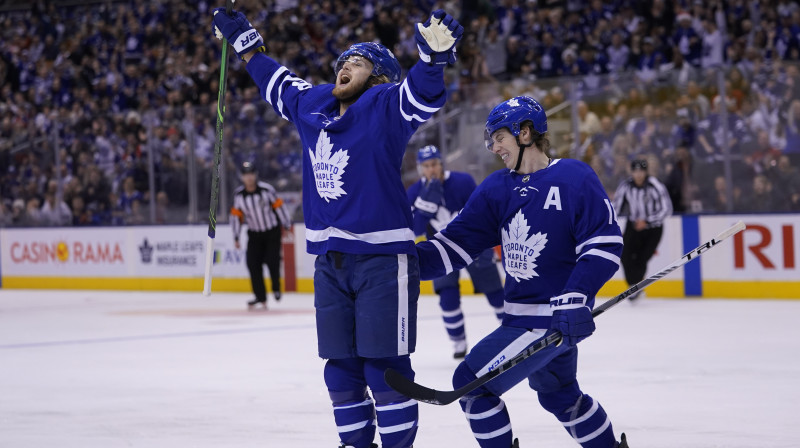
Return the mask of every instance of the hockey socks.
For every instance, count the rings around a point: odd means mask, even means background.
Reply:
[[[389,358],[366,359],[364,363],[364,371],[367,382],[375,397],[378,427],[382,448],[404,448],[411,447],[415,439],[418,427],[418,406],[417,402],[406,397],[391,389],[384,381],[384,371],[390,367],[413,379],[414,373],[411,367],[409,355]]]
[[[504,401],[499,397],[490,393],[482,387],[460,399],[459,404],[464,412],[474,436],[481,448],[507,448],[512,446],[513,437],[509,415]],[[453,382],[454,389],[460,387],[475,379],[475,375],[471,372],[466,363],[462,362],[455,371]]]
[[[440,303],[444,325],[451,340],[456,341],[465,340],[465,329],[464,316],[460,306],[460,291],[456,288],[446,288],[439,291]]]
[[[383,380],[383,373],[389,366],[413,379],[414,373],[410,365],[409,355],[389,358],[368,359],[364,358],[332,359],[326,363],[324,371],[325,381],[333,404],[334,416],[341,442],[346,446],[357,448],[371,448],[377,430],[380,434],[382,446],[386,448],[406,448],[412,446],[416,435],[418,424],[418,402],[409,399],[392,390]],[[368,395],[367,386],[371,389],[375,401]]]
[[[588,395],[581,394],[576,381],[569,386],[553,393],[539,393],[539,401],[544,408],[555,415],[573,439],[584,448],[607,448],[617,446],[610,420],[602,406]]]

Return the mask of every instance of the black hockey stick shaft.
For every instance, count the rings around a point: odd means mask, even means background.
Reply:
[[[224,131],[225,98],[227,79],[228,41],[223,37],[222,45],[219,86],[217,106],[216,136],[212,169],[211,198],[210,202],[209,219],[203,294],[207,296],[211,293],[211,268],[213,264],[213,251],[216,228],[216,215],[218,204],[219,194],[220,172],[221,156],[223,148]],[[232,15],[234,0],[226,0],[226,14]]]
[[[384,376],[386,383],[396,391],[415,400],[438,405],[447,405],[474,390],[547,347],[560,344],[562,340],[562,334],[556,331],[530,345],[512,359],[458,389],[451,391],[442,391],[429,388],[414,382],[393,369],[387,369]],[[642,290],[687,263],[731,236],[745,229],[744,223],[740,221],[734,225],[683,256],[658,272],[650,276],[618,295],[592,310],[593,317],[598,316],[635,293]]]

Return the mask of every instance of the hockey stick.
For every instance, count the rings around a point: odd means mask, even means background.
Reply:
[[[387,369],[384,376],[386,383],[394,390],[412,399],[436,405],[447,405],[474,390],[545,348],[552,345],[559,345],[562,340],[562,333],[555,331],[546,337],[537,341],[510,360],[460,388],[452,391],[445,391],[435,390],[421,385],[410,380],[395,370]],[[744,223],[740,221],[707,242],[694,249],[663,269],[629,288],[625,291],[592,310],[593,317],[597,317],[615,305],[679,268],[729,237],[745,229]]]
[[[209,296],[211,292],[211,271],[213,263],[214,241],[216,230],[216,214],[218,203],[221,155],[223,147],[223,129],[225,106],[225,98],[227,74],[228,44],[227,39],[222,38],[222,47],[219,86],[217,108],[216,135],[215,150],[212,168],[211,200],[210,204],[208,234],[207,246],[205,264],[203,296]],[[226,14],[232,15],[232,11],[234,0],[226,0]]]

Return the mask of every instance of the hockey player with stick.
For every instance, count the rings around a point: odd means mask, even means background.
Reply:
[[[417,162],[423,177],[408,188],[408,198],[412,204],[414,233],[418,236],[423,235],[431,237],[446,226],[460,211],[476,187],[475,181],[468,173],[444,170],[440,151],[436,146],[428,145],[418,150]],[[439,295],[443,321],[447,332],[454,345],[454,358],[459,359],[466,355],[467,345],[464,318],[462,310],[459,283],[459,271],[455,270],[449,274],[433,280],[434,291]],[[503,320],[503,287],[494,258],[494,252],[491,248],[486,250],[471,264],[466,267],[476,291],[485,294],[498,319]]]
[[[512,433],[509,414],[501,395],[524,379],[537,392],[540,404],[558,419],[573,439],[584,448],[627,448],[624,433],[617,443],[609,417],[597,401],[582,392],[576,379],[578,343],[593,333],[595,326],[591,312],[597,292],[618,268],[623,247],[621,233],[608,198],[598,178],[589,166],[577,160],[548,158],[547,116],[541,105],[532,98],[520,96],[499,104],[489,114],[486,124],[486,147],[500,157],[507,168],[493,173],[478,186],[461,212],[446,228],[429,240],[417,244],[422,279],[436,278],[466,266],[485,249],[501,244],[505,273],[505,314],[502,326],[476,344],[453,374],[453,386],[458,388],[489,372],[547,334],[558,331],[564,336],[562,344],[549,346],[461,398],[460,403],[478,443],[482,448],[505,448],[519,446]]]
[[[444,66],[456,62],[456,46],[464,28],[442,10],[434,11],[429,20],[416,26],[416,37],[421,59],[401,81],[401,69],[394,55],[382,45],[370,42],[355,44],[338,57],[335,84],[312,86],[266,55],[262,37],[239,11],[229,17],[222,8],[214,10],[214,33],[229,40],[265,99],[280,116],[296,125],[303,145],[303,205],[308,253],[316,254],[314,283],[319,357],[326,359],[324,374],[342,447],[372,448],[377,425],[383,448],[412,447],[418,427],[418,405],[385,385],[384,371],[390,367],[414,378],[409,356],[415,349],[419,275],[410,208],[401,179],[401,165],[406,145],[417,128],[445,104]]]

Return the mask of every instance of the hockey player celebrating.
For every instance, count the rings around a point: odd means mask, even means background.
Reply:
[[[513,357],[550,331],[561,331],[563,344],[546,348],[462,398],[460,402],[479,445],[485,448],[508,448],[519,444],[513,437],[508,411],[500,395],[524,379],[537,391],[540,404],[557,418],[577,443],[586,448],[626,448],[625,436],[617,443],[608,415],[596,400],[581,391],[576,378],[578,343],[593,333],[595,326],[591,312],[597,292],[619,267],[622,239],[611,205],[598,178],[589,166],[577,160],[549,158],[546,114],[539,102],[521,95],[500,104],[489,113],[486,124],[486,147],[500,157],[507,168],[494,172],[478,186],[461,212],[446,228],[432,238],[417,245],[422,279],[437,278],[467,265],[487,248],[502,245],[505,273],[505,313],[502,325],[475,345],[453,374],[453,386],[458,389]]]
[[[382,377],[389,366],[414,379],[409,356],[415,349],[419,275],[410,208],[400,173],[404,150],[414,131],[446,103],[443,67],[456,61],[456,44],[464,31],[457,21],[440,9],[434,12],[429,20],[416,26],[416,37],[421,59],[402,80],[400,64],[389,50],[378,43],[357,43],[340,55],[335,67],[336,83],[312,86],[266,55],[262,38],[240,11],[228,16],[223,8],[217,8],[212,16],[216,34],[229,40],[265,99],[281,117],[295,124],[303,145],[303,206],[306,228],[307,251],[316,255],[314,283],[319,357],[326,359],[324,373],[342,446],[365,448],[372,447],[377,423],[383,448],[412,447],[418,427],[418,404],[391,390]]]
[[[444,170],[440,152],[436,146],[428,145],[418,150],[417,161],[423,177],[408,188],[408,198],[412,204],[414,233],[418,236],[423,235],[431,237],[446,226],[461,210],[476,187],[474,179],[467,173]],[[433,288],[440,298],[440,305],[445,328],[454,345],[454,358],[459,359],[466,355],[467,345],[464,317],[461,307],[458,269],[449,274],[433,280]],[[475,291],[485,293],[499,320],[503,318],[503,287],[494,258],[493,248],[486,250],[472,263],[467,266]]]

